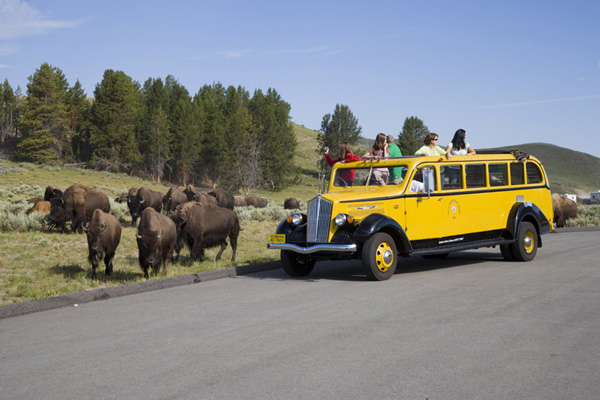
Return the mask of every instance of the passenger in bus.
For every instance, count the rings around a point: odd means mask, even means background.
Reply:
[[[439,136],[435,133],[428,133],[425,138],[424,141],[425,146],[423,146],[416,151],[415,154],[416,155],[437,156],[435,155],[443,156],[447,154],[442,147],[438,146],[438,142]]]
[[[476,154],[475,150],[471,146],[466,140],[466,131],[463,129],[458,129],[455,133],[453,138],[446,148],[446,154],[449,161],[452,157],[452,155],[471,155]],[[449,184],[455,184],[459,183],[460,166],[448,166],[446,169],[446,173],[449,179]]]
[[[390,167],[389,170],[389,184],[400,184],[403,180],[402,173],[403,167]],[[389,150],[389,157],[399,157],[403,155],[400,149],[394,142],[394,137],[391,135],[387,135],[387,142]]]
[[[378,133],[375,140],[373,147],[364,154],[362,158],[371,159],[376,159],[385,157],[389,157],[389,148],[387,143],[387,139],[386,135],[382,133]],[[389,180],[389,172],[387,168],[373,168],[370,180],[369,179],[368,185],[386,185]]]
[[[356,155],[352,154],[351,148],[348,142],[341,142],[339,145],[339,157],[334,160],[330,157],[329,153],[329,149],[325,146],[325,157],[329,165],[332,166],[338,162],[346,162],[360,161],[360,157]],[[353,185],[355,176],[355,169],[343,169],[338,172],[338,176],[337,181],[339,186],[347,187]]]

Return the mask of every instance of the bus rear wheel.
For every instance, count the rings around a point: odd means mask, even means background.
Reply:
[[[510,249],[513,256],[516,261],[530,261],[534,259],[537,251],[538,243],[538,235],[535,226],[529,222],[522,222],[519,228],[519,231],[517,239],[514,243],[510,244]]]
[[[284,271],[289,275],[293,277],[301,277],[306,276],[311,273],[315,265],[316,259],[300,254],[293,252],[282,250],[281,253],[281,259]]]
[[[372,280],[380,281],[389,279],[395,273],[397,262],[397,252],[396,245],[391,236],[385,233],[380,232],[375,234],[365,242],[362,248],[361,258],[367,277]]]

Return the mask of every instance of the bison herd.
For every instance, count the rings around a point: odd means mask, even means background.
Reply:
[[[240,224],[234,207],[247,206],[262,208],[267,207],[267,200],[256,196],[248,196],[244,198],[235,197],[224,189],[216,188],[207,193],[198,192],[192,184],[185,187],[171,187],[165,195],[145,187],[133,188],[115,199],[115,202],[127,204],[131,218],[131,225],[137,228],[136,236],[139,258],[139,263],[145,278],[149,278],[149,271],[156,274],[161,270],[165,274],[169,260],[177,260],[183,247],[189,247],[191,260],[204,261],[204,249],[221,246],[215,260],[219,260],[227,245],[227,238],[232,248],[232,256],[231,261],[235,261]],[[110,204],[107,194],[82,184],[74,184],[63,191],[47,186],[43,200],[39,198],[28,212],[49,212],[49,219],[53,226],[65,229],[68,222],[72,233],[86,232],[88,245],[88,259],[92,267],[91,278],[96,279],[99,262],[103,259],[105,266],[105,275],[111,275],[113,268],[113,259],[121,238],[121,223],[114,215],[110,214]],[[285,200],[284,209],[300,209],[299,203],[295,198]]]

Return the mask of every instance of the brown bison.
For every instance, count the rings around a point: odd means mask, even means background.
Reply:
[[[248,206],[251,206],[257,208],[263,208],[267,207],[267,201],[266,199],[255,196],[247,196],[246,198],[245,196],[245,201]]]
[[[234,207],[246,207],[247,205],[245,199],[243,198],[238,197],[234,197]]]
[[[157,274],[162,264],[163,270],[163,274],[166,274],[168,261],[173,255],[177,233],[175,224],[171,218],[161,214],[151,207],[147,207],[142,213],[136,236],[139,253],[139,264],[143,271],[145,278],[148,278],[148,269],[152,268],[153,273]]]
[[[216,261],[220,260],[221,256],[227,245],[226,238],[229,237],[233,253],[230,261],[235,261],[235,257],[240,227],[237,215],[234,211],[216,206],[192,202],[188,202],[179,208],[173,218],[177,226],[178,238],[177,242],[187,244],[191,251],[191,261],[197,260],[204,261],[204,249],[218,246],[222,246],[216,257]]]
[[[577,204],[572,200],[564,196],[554,193],[552,196],[552,200],[554,215],[554,220],[557,227],[564,227],[565,221],[568,219],[577,217]]]
[[[123,193],[118,197],[114,199],[115,202],[120,203],[127,203],[129,200],[131,198],[137,194],[138,189],[133,187],[128,190],[129,191]]]
[[[176,210],[178,206],[188,201],[186,194],[181,190],[175,187],[171,188],[163,198],[163,207],[167,214],[168,215]]]
[[[216,198],[218,206],[224,208],[228,209],[233,210],[234,206],[234,197],[232,194],[221,188],[216,188],[211,191],[208,194]]]
[[[188,185],[183,191],[186,195],[188,199],[188,201],[195,201],[198,193],[193,185],[189,184]]]
[[[37,200],[31,208],[26,211],[26,215],[30,215],[32,213],[49,213],[51,210],[51,205],[50,201],[41,200]]]
[[[297,199],[292,197],[293,198],[289,198],[284,201],[284,209],[292,209],[290,210],[296,209],[300,209],[300,205],[298,200]]]
[[[50,201],[51,205],[50,218],[55,225],[62,226],[69,221],[71,222],[71,232],[82,232],[84,223],[92,218],[93,210],[100,209],[105,212],[110,212],[110,203],[107,195],[99,191],[84,185],[76,184],[67,188],[63,193],[59,191],[60,193],[55,192],[55,196]]]
[[[132,226],[136,226],[137,220],[138,218],[146,208],[151,207],[160,213],[162,211],[163,201],[163,194],[145,187],[140,187],[135,195],[128,198],[128,206],[132,220]]]
[[[121,226],[117,218],[111,214],[105,213],[101,209],[96,209],[93,213],[91,221],[88,226],[83,228],[87,234],[88,250],[89,252],[88,259],[92,266],[92,271],[91,278],[95,279],[97,276],[96,272],[100,259],[104,258],[105,268],[105,275],[108,276],[112,274],[113,268],[113,259],[121,237]]]

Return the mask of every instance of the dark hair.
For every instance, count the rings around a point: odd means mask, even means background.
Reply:
[[[384,150],[385,146],[387,142],[387,137],[386,135],[382,133],[378,133],[375,140],[373,147],[376,150]]]
[[[436,138],[440,138],[438,137],[440,136],[435,133],[428,133],[425,137],[423,142],[427,145],[430,145],[431,141]]]
[[[451,142],[452,142],[452,146],[453,150],[458,150],[465,149],[466,147],[465,141],[466,131],[463,129],[458,129],[455,133],[453,138]]]

